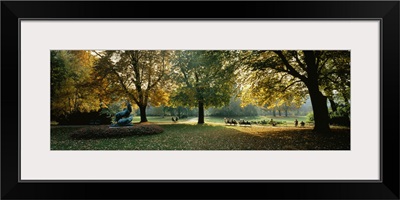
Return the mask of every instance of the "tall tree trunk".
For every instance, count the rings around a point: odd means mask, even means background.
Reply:
[[[285,117],[288,117],[288,107],[286,107],[285,110]]]
[[[316,63],[316,57],[314,51],[304,51],[305,60],[307,67],[308,80],[306,81],[306,85],[308,89],[313,109],[315,126],[314,127],[314,131],[320,133],[330,133],[329,120],[329,116],[327,102],[327,98],[321,93],[319,89],[318,74],[318,67]]]
[[[279,116],[281,116],[281,110],[280,109],[278,110]]]
[[[332,98],[328,98],[331,106],[332,111],[335,112],[337,111],[337,106],[333,99]]]
[[[166,110],[165,106],[162,106],[162,110],[163,114],[162,112],[162,118],[166,117],[165,116]]]
[[[315,121],[314,131],[320,133],[330,133],[329,120],[329,116],[327,104],[327,98],[324,96],[322,94],[318,89],[318,86],[314,87],[312,86],[308,88],[311,100],[314,116],[314,123]]]
[[[199,101],[198,102],[198,106],[199,110],[198,117],[198,124],[204,124],[204,104],[201,100]]]
[[[273,112],[273,116],[276,117],[276,112],[274,108]]]
[[[147,121],[146,110],[146,105],[143,106],[141,105],[139,106],[140,110],[141,122],[140,120],[141,124],[143,122],[147,122],[148,120]]]

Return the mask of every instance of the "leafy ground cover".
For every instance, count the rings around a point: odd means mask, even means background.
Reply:
[[[137,124],[139,125],[131,126],[116,127],[102,126],[92,126],[84,127],[73,132],[70,136],[73,139],[90,139],[113,138],[120,138],[138,135],[149,135],[161,133],[164,131],[161,127],[154,124]]]
[[[51,126],[51,150],[350,150],[350,128],[332,127],[332,134],[321,134],[313,133],[311,127],[302,128],[288,127],[254,126],[249,127],[231,126],[220,123],[210,123],[203,125],[197,125],[188,121],[185,123],[172,123],[158,124],[165,131],[157,134],[136,134],[128,137],[118,138],[82,139],[75,139],[71,136],[83,127],[75,126]],[[136,124],[133,126],[142,126]],[[87,128],[92,126],[84,126]]]

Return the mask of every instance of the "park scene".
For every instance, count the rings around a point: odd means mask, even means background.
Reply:
[[[50,150],[286,150],[350,150],[350,103],[350,51],[344,50],[50,50],[51,81]]]

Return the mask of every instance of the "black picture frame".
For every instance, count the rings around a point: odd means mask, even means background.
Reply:
[[[254,1],[250,2],[234,1],[204,1],[200,2],[178,1],[169,2],[165,1],[115,1],[1,1],[1,10],[1,135],[1,199],[8,199],[161,199],[268,199],[399,199],[399,23],[399,1]],[[203,19],[207,20],[218,19],[329,19],[345,20],[352,19],[381,19],[381,60],[381,135],[382,155],[381,160],[382,180],[378,182],[287,182],[283,181],[269,182],[200,181],[126,182],[104,182],[100,183],[92,182],[19,182],[18,172],[19,154],[19,146],[18,135],[20,129],[18,121],[20,109],[18,73],[19,63],[19,22],[21,18],[28,19],[162,19]]]

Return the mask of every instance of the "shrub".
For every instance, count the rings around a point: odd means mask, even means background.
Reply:
[[[347,116],[343,116],[336,114],[338,113],[331,112],[330,115],[330,124],[333,125],[345,126],[349,127],[350,125],[350,118]],[[312,112],[311,112],[309,113],[308,113],[306,117],[307,117],[307,121],[305,122],[314,122],[314,116]]]
[[[306,123],[307,122],[314,122],[314,117],[313,112],[309,112],[306,117],[307,119]]]
[[[333,116],[335,117],[331,117],[330,122],[331,125],[335,125],[344,126],[350,127],[350,118],[346,116]]]
[[[91,139],[112,138],[119,138],[132,136],[137,135],[149,135],[161,133],[165,130],[159,126],[155,125],[140,125],[139,123],[139,125],[119,127],[117,128],[111,128],[107,126],[96,126],[81,128],[74,132],[70,135],[72,139]]]
[[[345,126],[349,127],[350,125],[350,109],[349,105],[339,105],[336,112],[330,112],[330,124],[333,125]]]
[[[72,113],[62,116],[58,119],[59,125],[80,125],[99,124],[109,124],[111,123],[111,119],[105,114],[101,113],[100,111],[82,112],[77,111]]]

